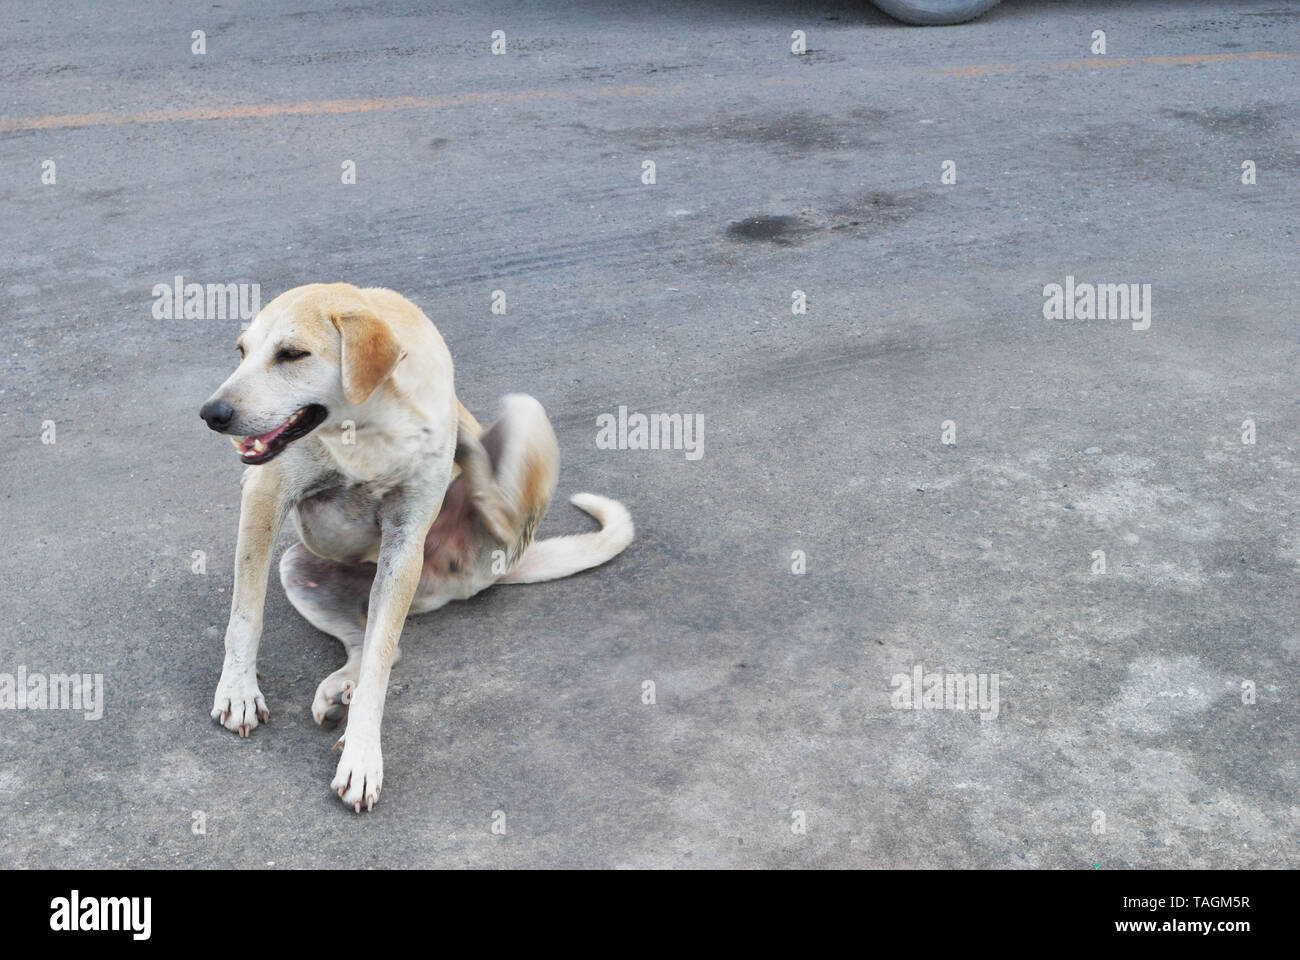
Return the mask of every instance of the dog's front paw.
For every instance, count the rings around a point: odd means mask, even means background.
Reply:
[[[368,743],[359,739],[349,740],[345,733],[343,751],[331,787],[339,796],[344,804],[353,807],[355,813],[360,813],[364,804],[367,811],[372,810],[377,799],[382,785],[382,754],[378,742]]]
[[[269,723],[269,712],[256,675],[236,674],[232,675],[223,672],[215,694],[211,715],[213,719],[229,730],[245,737],[260,724]]]

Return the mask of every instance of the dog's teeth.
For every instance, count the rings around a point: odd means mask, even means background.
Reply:
[[[266,446],[262,440],[258,439],[254,441],[253,448],[256,453],[260,453],[265,452]]]

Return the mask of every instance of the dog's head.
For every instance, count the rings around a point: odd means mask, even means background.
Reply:
[[[237,369],[201,408],[200,415],[212,430],[245,438],[235,443],[242,462],[252,465],[267,462],[329,420],[340,421],[369,399],[392,372],[404,355],[390,328],[370,308],[360,290],[347,284],[317,284],[291,289],[268,304],[235,342],[241,358]]]

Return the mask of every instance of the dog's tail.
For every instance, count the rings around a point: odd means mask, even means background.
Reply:
[[[630,544],[634,536],[634,525],[628,510],[618,501],[592,493],[581,493],[573,496],[569,501],[595,518],[602,525],[599,531],[550,538],[532,543],[513,570],[500,579],[498,583],[534,583],[562,578],[604,563],[616,556]]]

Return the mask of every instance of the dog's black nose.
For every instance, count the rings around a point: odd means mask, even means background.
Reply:
[[[200,411],[200,416],[213,431],[223,431],[230,425],[235,413],[234,408],[228,403],[222,400],[213,400],[204,404]]]

